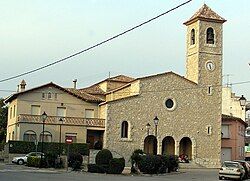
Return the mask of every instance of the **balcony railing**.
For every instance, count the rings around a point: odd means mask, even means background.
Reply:
[[[87,118],[69,117],[64,117],[52,116],[48,116],[46,120],[45,119],[45,124],[54,124],[75,125],[93,127],[100,127],[104,128],[105,126],[105,119],[93,118]],[[40,115],[34,115],[20,114],[18,117],[18,122],[31,123],[33,123],[42,124],[42,120]],[[62,123],[58,120],[61,118],[63,119],[63,123]]]

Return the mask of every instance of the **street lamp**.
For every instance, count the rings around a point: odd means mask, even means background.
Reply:
[[[44,135],[44,129],[45,121],[47,118],[48,117],[46,113],[45,114],[45,110],[44,112],[41,116],[42,122],[43,127],[42,125],[42,137],[41,152],[42,152],[40,165],[40,167],[42,162],[43,156],[43,149]]]
[[[153,119],[155,126],[155,137],[157,137],[157,128],[159,121],[158,117],[156,115],[154,119]]]
[[[60,125],[60,131],[59,144],[60,148],[59,152],[59,156],[60,158],[61,150],[61,127],[63,123],[63,119],[61,118],[59,119]]]
[[[246,98],[242,95],[240,99],[239,99],[241,107],[242,107],[242,111],[243,110],[245,105],[246,105]]]
[[[149,135],[149,130],[151,125],[148,123],[146,124],[147,136]]]

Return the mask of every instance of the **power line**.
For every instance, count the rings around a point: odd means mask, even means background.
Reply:
[[[70,55],[66,57],[56,61],[43,66],[37,68],[23,73],[0,80],[0,84],[2,82],[4,82],[26,75],[33,73],[51,66],[62,62],[74,57],[88,51],[92,49],[100,46],[103,44],[107,43],[112,40],[117,38],[144,25],[149,23],[154,20],[160,18],[160,17],[165,15],[179,8],[192,1],[193,0],[189,0],[185,2],[163,13],[148,20],[127,30],[123,31],[123,32],[116,35],[101,42],[87,48],[76,53]]]

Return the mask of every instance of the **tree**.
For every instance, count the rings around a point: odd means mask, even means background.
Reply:
[[[4,102],[4,99],[2,98],[0,98],[0,143],[5,141],[5,138],[7,130],[7,118],[8,110]]]

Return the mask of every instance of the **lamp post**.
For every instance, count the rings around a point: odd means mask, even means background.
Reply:
[[[59,135],[60,133],[59,142],[60,148],[59,152],[59,156],[60,158],[61,150],[62,150],[61,147],[61,127],[63,123],[63,119],[61,118],[59,119],[60,125],[60,129],[59,133],[60,131]]]
[[[41,151],[42,152],[40,165],[40,167],[42,162],[43,156],[43,149],[44,135],[44,130],[45,120],[47,119],[47,115],[45,111],[44,112],[41,116],[42,120],[42,136]]]
[[[239,99],[241,107],[242,107],[242,111],[244,108],[245,105],[246,107],[246,98],[242,95],[240,99]]]
[[[147,136],[149,135],[149,130],[151,125],[148,123],[146,124]]]
[[[155,126],[155,137],[157,137],[157,128],[159,121],[158,117],[156,115],[154,119],[153,119]]]

